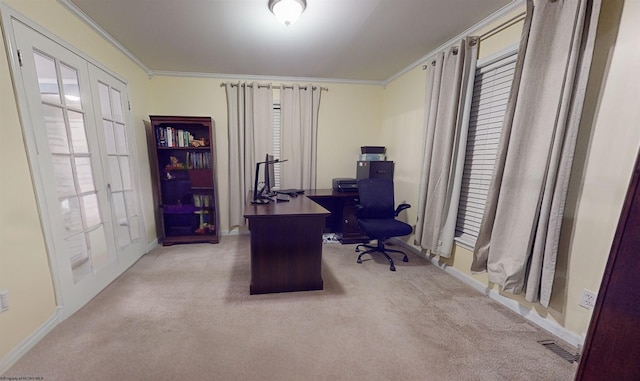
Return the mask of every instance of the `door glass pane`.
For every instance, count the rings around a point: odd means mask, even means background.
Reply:
[[[123,114],[121,102],[121,96],[120,92],[114,89],[112,89],[112,101],[114,120],[118,122],[123,122]]]
[[[60,206],[63,217],[65,228],[66,234],[75,234],[82,231],[82,223],[81,219],[80,208],[77,197],[73,197],[62,200],[60,203]]]
[[[124,193],[126,210],[127,210],[129,217],[129,224],[130,232],[132,240],[140,238],[140,233],[139,224],[140,222],[136,213],[138,209],[138,205],[137,200],[133,191],[125,191]]]
[[[93,175],[91,164],[91,158],[87,157],[75,157],[76,174],[78,182],[79,192],[77,193],[85,193],[90,192],[95,190]]]
[[[90,250],[91,261],[94,272],[96,272],[104,265],[108,262],[109,252],[105,236],[104,226],[101,226],[93,230],[88,233],[88,237]]]
[[[122,188],[125,190],[130,190],[132,189],[132,185],[130,172],[130,168],[129,157],[127,156],[123,156],[121,157],[120,158],[120,166],[122,178]]]
[[[140,222],[138,216],[133,216],[129,218],[129,225],[130,235],[132,240],[136,240],[140,238],[140,230],[139,225],[140,227]]]
[[[65,103],[67,106],[82,109],[78,77],[76,70],[65,65],[61,64],[60,70],[62,78],[64,96],[65,98]]]
[[[71,158],[68,156],[52,156],[51,159],[53,166],[54,176],[55,174],[56,190],[59,199],[71,196],[76,194],[71,162]]]
[[[74,284],[77,283],[91,273],[90,262],[89,263],[88,253],[85,235],[83,232],[72,236],[65,239],[69,255],[69,259],[72,270]]]
[[[98,83],[101,108],[103,118],[111,119],[111,109],[109,93],[109,87],[102,83]]]
[[[59,104],[61,103],[59,92],[57,75],[55,61],[49,57],[34,51],[34,60],[39,86],[42,101]]]
[[[58,107],[46,105],[43,105],[44,125],[46,132],[51,153],[58,154],[69,154],[69,148],[68,137],[63,115],[63,110]]]
[[[125,205],[124,194],[123,192],[112,193],[114,208],[114,212],[116,216],[116,236],[118,241],[119,247],[124,247],[130,243],[129,230],[129,222],[127,217],[127,213]]]
[[[122,189],[122,182],[120,172],[118,157],[116,156],[109,156],[108,159],[111,190],[114,192],[121,191]]]
[[[116,216],[116,220],[119,225],[127,225],[125,204],[123,192],[114,192],[113,195],[114,212]]]
[[[116,143],[113,124],[111,121],[104,120],[103,125],[107,150],[107,154],[116,154],[117,150],[116,149]]]
[[[82,196],[82,206],[83,216],[85,221],[86,227],[90,229],[102,223],[97,197],[98,196],[94,193],[88,195]]]
[[[122,124],[116,123],[115,126],[116,138],[117,148],[117,152],[120,154],[125,154],[128,152],[127,149],[127,145],[125,131],[125,126]]]
[[[69,125],[71,136],[71,140],[73,152],[77,154],[79,153],[83,154],[85,153],[89,153],[89,149],[86,136],[85,130],[84,115],[81,113],[73,111],[67,111],[69,121]]]

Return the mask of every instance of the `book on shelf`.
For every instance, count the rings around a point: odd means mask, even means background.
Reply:
[[[211,156],[210,152],[186,152],[186,160],[187,168],[194,169],[207,169],[211,168]]]
[[[169,148],[173,147],[184,148],[191,147],[193,141],[197,140],[193,134],[187,130],[179,129],[169,126],[164,127],[158,126],[156,128],[156,142],[158,147],[165,147]]]

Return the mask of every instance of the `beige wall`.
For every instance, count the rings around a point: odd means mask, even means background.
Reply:
[[[12,86],[7,58],[4,53],[0,58],[0,124],[2,131],[0,142],[0,161],[8,165],[0,165],[0,257],[0,290],[9,290],[9,311],[0,314],[0,359],[26,337],[32,333],[52,315],[55,308],[55,300],[51,276],[32,183]]]
[[[338,177],[355,177],[356,163],[361,146],[374,144],[380,141],[380,131],[383,96],[382,86],[329,83],[322,83],[321,86],[329,89],[322,92],[320,110],[318,132],[318,176],[317,183],[319,188],[330,188],[332,179]],[[198,78],[157,76],[151,79],[152,113],[166,115],[180,115],[211,116],[215,122],[216,152],[218,160],[217,173],[219,188],[219,205],[222,232],[229,231],[228,206],[228,135],[226,93],[220,84],[231,80],[219,78]],[[276,87],[281,82],[265,81],[258,81],[258,83],[271,83]]]
[[[598,292],[599,287],[636,154],[640,145],[640,113],[636,103],[640,74],[637,69],[640,65],[637,45],[632,42],[640,32],[640,26],[632,21],[640,18],[640,2],[627,0],[619,22],[622,1],[604,1],[599,25],[593,67],[579,137],[563,226],[557,274],[550,309],[527,303],[520,295],[501,294],[540,314],[553,325],[557,325],[578,336],[585,334],[592,312],[577,305],[583,288]],[[396,156],[392,158],[402,165],[401,173],[409,167],[411,173],[420,173],[417,162],[421,151],[425,75],[417,68],[388,84],[385,91],[382,140]],[[479,58],[488,57],[519,41],[522,21],[481,41]],[[452,258],[445,263],[472,280],[495,290],[497,286],[489,284],[486,274],[474,275],[470,273],[471,251],[456,245]],[[412,204],[417,205],[417,190],[420,182],[416,175],[396,178],[396,192]],[[400,130],[409,132],[411,136],[403,140],[395,133]],[[416,211],[411,208],[408,220],[413,224],[416,219]],[[488,26],[474,33],[481,36],[493,26]],[[511,19],[512,14],[505,16],[502,20]],[[412,244],[412,236],[406,240]],[[616,39],[618,23],[620,28]]]

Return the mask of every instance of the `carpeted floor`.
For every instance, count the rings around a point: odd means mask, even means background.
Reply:
[[[146,255],[80,311],[60,324],[7,372],[4,377],[41,377],[45,380],[334,380],[545,380],[572,380],[576,367],[536,341],[556,338],[415,255],[409,254],[410,263],[396,262],[397,272],[390,272],[386,260],[366,256],[363,264],[357,264],[353,245],[323,244],[323,268],[324,290],[249,296],[250,267],[249,236],[224,236],[220,244],[177,245],[172,247],[158,247]]]

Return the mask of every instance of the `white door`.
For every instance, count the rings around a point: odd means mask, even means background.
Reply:
[[[117,115],[107,120],[115,126],[110,131],[105,126],[107,122],[96,125],[101,119],[101,96],[95,97],[100,90],[99,83],[110,82],[103,78],[90,78],[100,70],[79,55],[17,20],[13,19],[12,24],[18,61],[15,76],[28,151],[55,284],[57,301],[65,319],[95,296],[143,254],[144,246],[140,237],[141,222],[137,210],[138,195],[134,191],[126,128],[122,84],[107,87],[109,98],[102,99],[102,103]],[[118,91],[120,100],[112,91]]]
[[[95,110],[95,123],[97,130],[102,132],[99,140],[106,166],[107,190],[112,209],[112,217],[118,256],[132,258],[145,249],[143,240],[141,235],[142,223],[138,201],[139,197],[135,172],[135,158],[132,153],[133,147],[131,130],[128,125],[129,103],[125,84],[93,65],[89,66]]]

